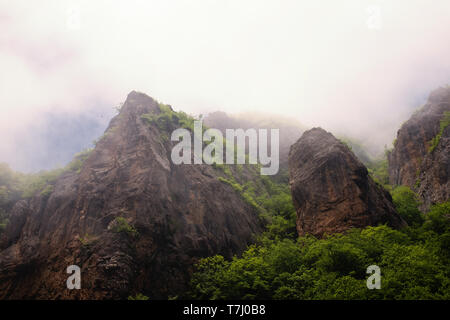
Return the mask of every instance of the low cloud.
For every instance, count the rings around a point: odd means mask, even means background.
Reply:
[[[370,144],[376,150],[391,142],[397,129],[426,98],[431,90],[450,82],[450,18],[450,2],[417,0],[379,1],[293,1],[182,0],[160,1],[0,1],[0,132],[1,136],[0,161],[6,161],[14,168],[28,171],[42,168],[46,153],[49,158],[61,155],[60,163],[70,158],[72,150],[40,149],[35,146],[47,146],[48,117],[84,119],[93,129],[84,126],[86,142],[102,131],[112,115],[112,108],[124,99],[130,90],[138,90],[190,113],[206,113],[219,109],[229,113],[256,112],[277,113],[293,118],[309,126],[321,126],[334,132],[344,132]],[[67,145],[81,146],[84,142],[72,142],[67,134]]]

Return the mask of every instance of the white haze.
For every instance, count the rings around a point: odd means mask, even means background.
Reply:
[[[44,124],[48,113],[92,117],[103,130],[111,115],[111,108],[121,102],[131,90],[142,91],[180,110],[195,114],[221,110],[229,113],[258,112],[276,113],[295,119],[308,126],[320,126],[331,131],[357,137],[376,151],[391,143],[398,128],[427,97],[431,89],[450,83],[450,1],[378,0],[325,1],[202,0],[114,1],[110,0],[70,1],[16,1],[0,0],[0,162],[5,161],[18,170],[37,170],[33,157],[46,142],[34,131]],[[33,152],[23,153],[32,146]]]

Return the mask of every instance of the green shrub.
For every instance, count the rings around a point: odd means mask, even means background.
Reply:
[[[94,149],[87,149],[75,155],[73,160],[66,166],[65,170],[72,171],[79,173],[84,163],[91,154],[93,150]]]
[[[392,195],[393,201],[397,211],[402,218],[409,224],[407,225],[422,224],[423,222],[423,218],[422,214],[418,208],[420,204],[419,198],[409,187],[405,186],[399,186],[392,190]]]
[[[113,228],[112,226],[112,231],[116,233],[125,233],[131,236],[136,237],[138,236],[138,232],[133,226],[129,225],[129,224],[125,218],[121,217],[117,217],[114,221]]]
[[[128,299],[129,300],[149,300],[149,297],[146,296],[140,293],[136,294],[133,298],[133,296],[129,296]]]
[[[368,164],[368,171],[373,180],[381,185],[386,188],[388,188],[387,187],[389,183],[388,162],[387,157],[380,159],[372,161]]]
[[[152,113],[144,114],[140,118],[146,121],[150,124],[156,125],[160,130],[168,132],[178,127],[184,128],[193,131],[194,125],[194,118],[190,116],[183,112],[174,112],[170,106],[165,104],[159,103],[159,114]]]
[[[44,188],[45,189],[41,191],[40,195],[44,197],[48,197],[54,190],[54,186],[52,185],[48,185]]]
[[[23,191],[22,198],[29,198],[33,196],[38,192],[43,192],[45,190],[44,195],[52,191],[52,187],[56,182],[56,181],[61,174],[64,173],[65,169],[60,168],[50,171],[45,171],[35,174],[27,175],[23,180],[22,185]]]
[[[443,234],[449,230],[450,230],[450,201],[442,203],[433,205],[428,212],[425,217],[424,227],[426,230],[430,230],[438,234]]]
[[[443,133],[446,128],[446,127],[450,125],[450,111],[445,111],[443,116],[441,120],[440,121],[440,128],[439,132],[430,142],[429,152],[432,153],[439,143]]]

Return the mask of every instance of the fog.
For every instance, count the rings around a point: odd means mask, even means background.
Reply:
[[[450,1],[379,0],[323,1],[204,0],[112,1],[108,0],[72,1],[0,1],[0,162],[7,162],[16,170],[33,171],[65,164],[76,150],[85,148],[104,130],[114,113],[113,107],[124,100],[130,91],[138,90],[174,107],[192,114],[206,113],[219,110],[234,114],[249,112],[277,114],[294,119],[307,126],[321,126],[330,131],[356,137],[376,152],[391,144],[399,127],[426,99],[431,90],[450,83]]]

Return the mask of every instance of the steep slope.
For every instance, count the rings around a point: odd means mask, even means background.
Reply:
[[[359,228],[386,223],[393,227],[399,227],[406,224],[396,212],[389,193],[376,184],[370,177],[366,168],[347,147],[331,134],[320,128],[314,128],[305,132],[302,136],[291,148],[289,156],[290,180],[292,195],[297,212],[297,229],[299,236],[308,233],[318,236],[334,233],[341,232],[353,227]]]
[[[419,110],[399,129],[393,151],[388,155],[389,165],[389,176],[391,185],[404,185],[408,186],[418,193],[423,203],[422,210],[426,211],[432,204],[447,201],[450,196],[450,125],[450,87],[437,89],[431,93],[426,104]]]
[[[184,291],[194,262],[200,257],[222,254],[228,257],[243,250],[252,240],[253,234],[260,232],[262,227],[258,213],[229,185],[219,181],[220,169],[205,165],[174,165],[169,158],[173,144],[166,136],[180,125],[177,115],[170,122],[150,123],[143,115],[157,116],[167,109],[148,96],[137,92],[131,92],[118,115],[112,120],[108,129],[78,171],[67,171],[58,178],[51,192],[40,192],[29,200],[19,201],[12,210],[11,219],[5,232],[6,236],[0,248],[0,293],[2,299],[30,298],[47,299],[122,299],[131,294],[144,293],[152,299],[166,298]],[[82,290],[68,290],[66,286],[66,268],[73,263],[81,268]],[[256,172],[244,166],[242,175],[247,179],[255,178]]]

